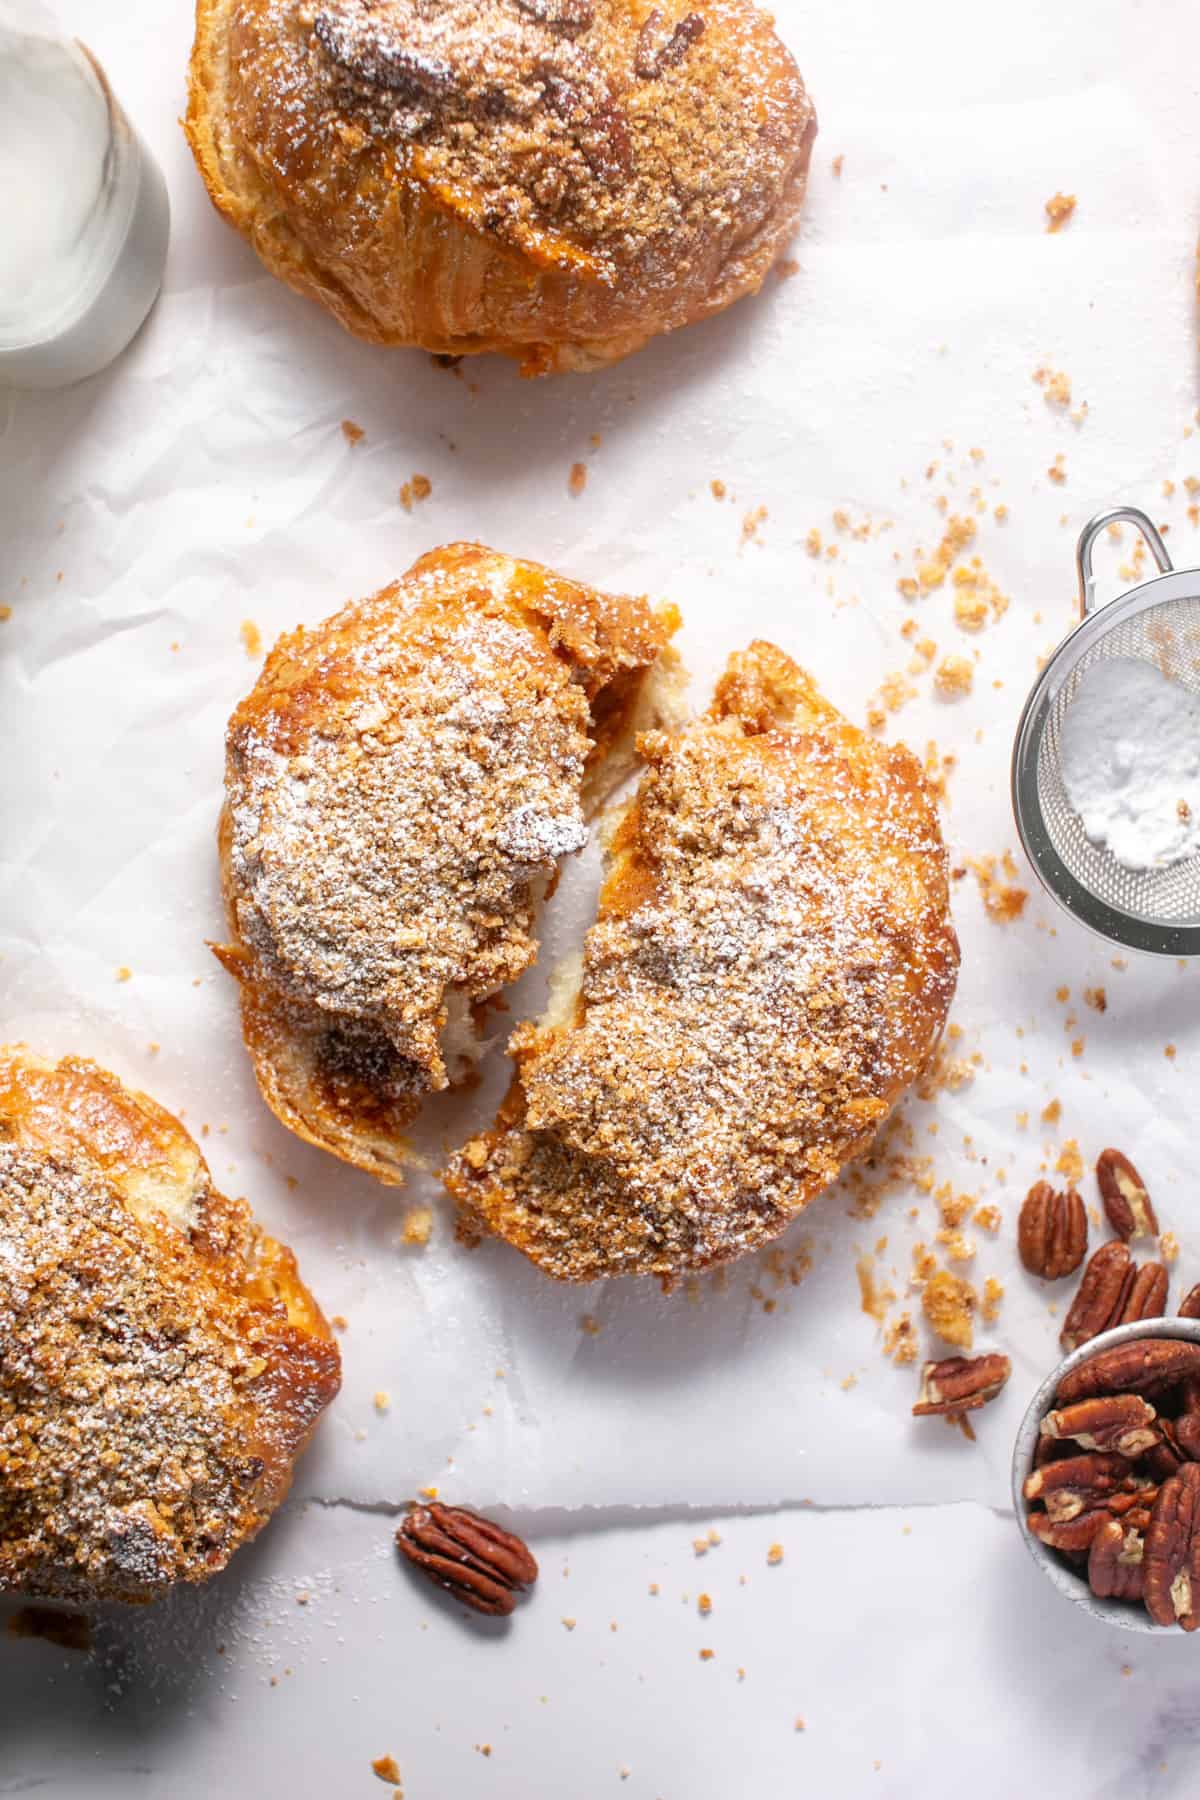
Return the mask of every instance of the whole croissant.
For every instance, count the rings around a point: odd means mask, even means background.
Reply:
[[[401,0],[198,0],[186,132],[214,204],[247,236],[270,271],[329,308],[347,329],[373,341],[453,355],[497,350],[519,359],[525,374],[594,367],[625,356],[655,335],[710,315],[758,288],[798,218],[816,126],[815,112],[789,53],[751,0],[702,0],[702,8],[681,13],[675,0]]]

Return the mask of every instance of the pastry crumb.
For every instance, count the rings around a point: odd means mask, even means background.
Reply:
[[[402,1240],[406,1245],[423,1246],[429,1242],[432,1230],[433,1218],[432,1208],[427,1207],[415,1207],[409,1209],[405,1216],[402,1232]]]
[[[575,461],[571,466],[567,480],[567,492],[573,497],[578,497],[583,493],[586,487],[588,478],[588,472],[586,464],[580,461]]]
[[[944,658],[934,673],[934,688],[938,695],[945,700],[954,700],[964,697],[971,692],[973,685],[973,666],[966,657],[951,655]]]
[[[387,1390],[380,1389],[373,1395],[373,1402],[375,1410],[382,1415],[387,1413],[391,1406],[391,1396]]]
[[[1076,208],[1077,200],[1075,195],[1068,195],[1058,192],[1044,203],[1047,217],[1046,231],[1050,233],[1056,233],[1064,227],[1073,215]]]
[[[758,506],[744,514],[741,527],[741,542],[743,546],[750,542],[761,543],[760,529],[769,517],[768,510],[765,506]]]
[[[699,1651],[699,1660],[706,1662],[714,1659],[715,1651],[710,1648],[701,1648]]]
[[[844,163],[844,154],[838,154],[832,159],[831,166],[832,172],[835,177],[840,177],[843,171]]]
[[[117,968],[115,979],[119,983],[126,983],[132,979],[132,968],[122,965]]]
[[[373,1760],[371,1764],[372,1770],[379,1779],[395,1786],[400,1783],[401,1777],[399,1768],[393,1756],[389,1755],[383,1755]]]
[[[253,620],[247,619],[241,623],[239,633],[246,655],[252,659],[257,658],[262,652],[262,636],[258,626]]]
[[[969,861],[968,865],[975,875],[986,913],[995,922],[1009,922],[1022,916],[1028,897],[1028,891],[1017,884],[1018,869],[1010,851],[1005,851],[1001,857],[989,856]]]
[[[922,1308],[928,1323],[935,1333],[946,1342],[958,1348],[970,1349],[973,1342],[972,1315],[977,1303],[976,1291],[966,1280],[945,1270],[936,1270],[925,1283],[922,1292]]]
[[[354,446],[365,439],[365,430],[354,421],[347,418],[341,422],[341,433],[349,445]]]
[[[432,484],[428,477],[419,473],[414,473],[410,479],[402,485],[399,491],[399,501],[405,511],[411,513],[415,505],[427,499],[432,494]]]
[[[719,501],[725,498],[727,491],[726,485],[724,481],[719,479],[714,479],[710,481],[710,491],[713,498]]]
[[[1054,463],[1047,468],[1046,473],[1048,478],[1057,485],[1065,485],[1067,478],[1064,454],[1060,452],[1056,457]]]
[[[784,1549],[781,1543],[773,1543],[768,1548],[766,1559],[768,1566],[778,1566],[784,1559]]]
[[[712,1611],[712,1601],[710,1596],[706,1593],[702,1593],[698,1596],[697,1607],[700,1615],[706,1617],[710,1615]]]

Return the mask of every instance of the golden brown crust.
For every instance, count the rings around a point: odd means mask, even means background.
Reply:
[[[195,1143],[174,1116],[84,1058],[48,1062],[19,1045],[0,1049],[0,1589],[91,1601],[154,1599],[176,1581],[204,1581],[264,1524],[288,1491],[294,1462],[340,1383],[340,1357],[320,1309],[300,1280],[292,1253],[258,1228],[245,1202],[218,1194]]]
[[[582,1280],[622,1273],[669,1275],[730,1259],[772,1238],[871,1141],[880,1123],[924,1065],[942,1029],[955,985],[959,949],[949,917],[946,860],[932,794],[914,757],[865,737],[822,699],[805,673],[771,645],[759,643],[732,659],[705,720],[680,737],[654,732],[641,740],[648,769],[616,832],[596,924],[587,938],[581,989],[568,1017],[519,1028],[510,1044],[517,1074],[493,1130],[468,1143],[451,1162],[446,1183],[473,1221],[506,1238],[553,1276]]]
[[[461,543],[426,554],[401,581],[276,644],[256,685],[231,718],[219,845],[231,940],[216,953],[240,983],[244,1032],[264,1098],[289,1129],[387,1182],[400,1183],[409,1153],[405,1135],[427,1094],[460,1078],[479,1048],[474,1028],[482,1007],[533,961],[536,899],[563,857],[584,843],[586,812],[621,774],[632,721],[645,715],[650,673],[668,662],[673,609],[654,615],[643,601],[604,595],[531,564]]]
[[[527,373],[594,366],[626,355],[655,335],[711,314],[759,287],[800,213],[816,124],[813,108],[790,56],[751,0],[708,0],[691,12],[678,0],[394,0],[198,0],[186,132],[214,204],[252,243],[269,270],[330,309],[346,328],[373,341],[457,354],[496,350],[520,359]]]

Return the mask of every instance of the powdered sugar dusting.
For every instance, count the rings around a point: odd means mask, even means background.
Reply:
[[[679,1270],[734,1256],[771,1236],[865,1144],[936,1042],[953,990],[958,951],[948,919],[945,856],[931,798],[912,758],[874,745],[817,702],[789,742],[761,729],[753,683],[761,678],[773,701],[812,694],[800,672],[767,646],[756,646],[727,677],[708,722],[678,740],[656,733],[644,742],[651,768],[617,840],[617,857],[586,947],[582,1017],[572,1030],[520,1029],[513,1039],[526,1112],[521,1124],[469,1145],[450,1170],[451,1189],[554,1274],[586,1279],[602,1273]]]

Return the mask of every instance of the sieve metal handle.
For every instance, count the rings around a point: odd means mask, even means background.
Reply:
[[[1079,537],[1076,556],[1081,612],[1085,616],[1094,610],[1097,604],[1092,556],[1095,539],[1110,525],[1120,521],[1129,522],[1136,526],[1149,546],[1161,573],[1172,572],[1173,565],[1159,531],[1144,512],[1133,506],[1114,506],[1095,515],[1084,528]]]

